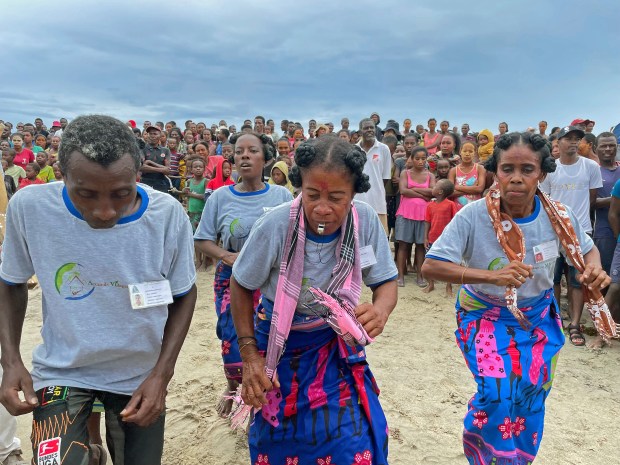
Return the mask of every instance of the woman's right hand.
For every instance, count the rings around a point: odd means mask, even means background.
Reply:
[[[518,288],[525,283],[527,278],[533,278],[533,266],[524,264],[516,260],[511,262],[506,266],[499,270],[490,271],[490,283],[499,286],[506,286],[511,285]]]
[[[268,402],[265,395],[266,392],[272,390],[274,387],[279,388],[279,384],[276,378],[273,384],[269,379],[265,372],[265,358],[261,356],[256,348],[252,348],[253,353],[248,353],[243,359],[242,374],[242,384],[241,397],[246,405],[250,405],[256,408],[260,408]],[[246,350],[249,352],[249,348]]]

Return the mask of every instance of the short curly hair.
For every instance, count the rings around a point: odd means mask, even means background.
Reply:
[[[367,159],[366,153],[359,146],[353,145],[337,137],[324,137],[300,144],[295,153],[295,165],[289,173],[289,179],[294,187],[298,188],[302,186],[303,174],[313,167],[322,167],[327,170],[342,169],[350,173],[353,181],[354,192],[359,193],[367,192],[370,188],[369,176],[362,172]]]
[[[94,162],[106,167],[128,154],[132,157],[134,168],[137,173],[141,166],[141,155],[132,130],[122,121],[106,115],[84,115],[76,118],[68,124],[63,132],[58,154],[58,159],[61,171],[66,174],[70,165],[70,160],[73,153],[78,152]]]
[[[499,138],[495,144],[493,155],[484,164],[485,169],[490,172],[497,173],[497,168],[501,154],[513,146],[525,145],[538,154],[541,164],[541,170],[545,173],[550,173],[555,171],[556,167],[555,161],[551,154],[551,144],[539,134],[534,134],[527,132],[513,132],[504,134]]]
[[[265,163],[272,159],[277,151],[274,143],[272,138],[268,135],[258,133],[253,131],[251,132],[244,132],[236,133],[231,136],[229,140],[231,144],[235,145],[238,139],[242,137],[247,135],[251,135],[259,139],[261,143],[264,159]],[[230,162],[234,164],[234,155],[229,158]]]

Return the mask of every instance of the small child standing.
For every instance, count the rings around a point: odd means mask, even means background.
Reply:
[[[205,204],[205,194],[207,181],[204,175],[206,164],[202,158],[195,158],[188,161],[189,168],[192,176],[187,182],[187,186],[183,190],[184,195],[188,197],[188,201],[187,210],[194,233],[199,224]],[[195,248],[195,265],[197,271],[202,272],[207,270],[209,259]]]
[[[395,239],[400,242],[397,257],[398,278],[397,283],[399,287],[404,287],[404,278],[406,267],[406,260],[411,254],[412,245],[415,244],[414,267],[417,272],[417,285],[424,288],[427,284],[422,277],[421,270],[425,256],[424,239],[426,209],[432,195],[432,190],[435,184],[435,177],[427,168],[428,151],[423,147],[413,147],[407,161],[412,163],[412,168],[406,170],[401,173],[399,189],[401,196],[400,204],[396,214]]]
[[[424,244],[427,252],[433,244],[439,237],[448,224],[457,213],[457,207],[455,203],[448,198],[454,193],[455,186],[449,179],[439,179],[436,183],[432,191],[434,199],[429,204],[426,211],[425,224],[425,237]],[[434,290],[434,280],[428,280],[428,286],[423,289],[423,292],[428,293]],[[451,283],[446,283],[446,294],[449,298],[453,295]]]
[[[56,180],[54,175],[53,168],[48,165],[48,156],[47,152],[43,151],[39,151],[36,155],[36,163],[40,166],[40,171],[37,177],[45,183],[52,182]]]
[[[44,184],[46,183],[37,177],[40,172],[40,166],[35,162],[33,163],[28,163],[25,170],[26,174],[26,178],[20,179],[19,184],[19,190],[27,186],[35,184]]]

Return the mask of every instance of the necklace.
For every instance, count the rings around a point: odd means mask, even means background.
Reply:
[[[261,182],[261,187],[258,189],[257,189],[250,191],[245,188],[245,184],[243,182],[241,183],[236,185],[236,189],[239,192],[254,192],[262,190],[265,188],[265,183],[263,182]]]

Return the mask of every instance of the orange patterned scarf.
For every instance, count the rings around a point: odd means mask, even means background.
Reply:
[[[522,262],[525,257],[525,241],[521,230],[511,217],[500,211],[500,193],[496,187],[492,187],[486,195],[487,209],[499,243],[510,261],[516,260]],[[565,208],[561,203],[553,201],[543,192],[537,189],[537,194],[562,245],[566,254],[579,273],[583,273],[585,269],[585,264],[578,238]],[[615,338],[620,338],[620,326],[613,321],[607,305],[599,289],[589,289],[583,285],[583,292],[584,302],[598,332],[605,341]],[[505,297],[509,309],[523,328],[528,329],[530,324],[525,316],[517,306],[517,292],[515,286],[507,286]]]

